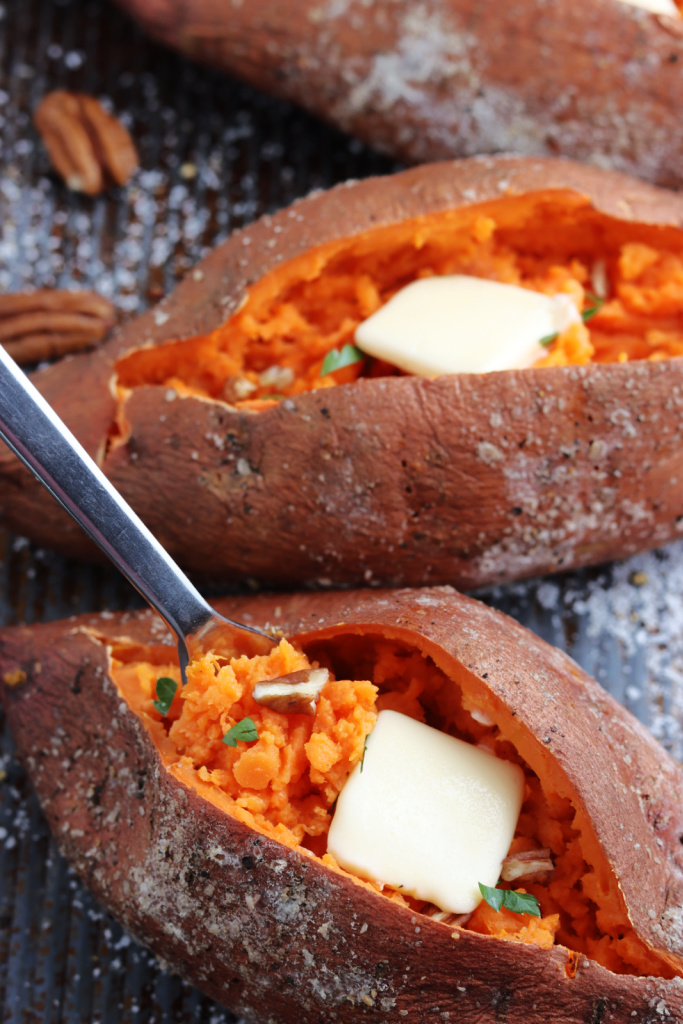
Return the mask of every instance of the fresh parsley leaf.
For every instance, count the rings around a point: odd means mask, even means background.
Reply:
[[[256,725],[250,717],[247,717],[234,724],[223,737],[222,742],[229,746],[233,747],[237,746],[238,741],[248,742],[252,742],[258,739],[258,733]]]
[[[583,311],[581,315],[584,322],[586,322],[598,313],[604,304],[605,300],[593,295],[586,296],[591,304],[587,309]]]
[[[479,889],[484,899],[494,910],[498,911],[503,907],[515,913],[541,917],[539,901],[533,895],[492,887],[479,883]]]
[[[158,710],[161,715],[165,717],[169,711],[178,686],[177,682],[173,679],[169,677],[159,677],[156,683],[156,691],[157,699],[153,701],[153,706]]]
[[[482,883],[478,883],[479,889],[486,903],[494,909],[494,910],[499,911],[503,905],[503,898],[506,890],[501,890],[495,887],[490,887]]]
[[[360,773],[362,774],[363,770],[365,757],[367,749],[367,743],[369,734],[366,734],[364,744],[363,752],[360,764]]]
[[[365,359],[365,355],[355,346],[351,344],[345,344],[340,350],[334,349],[327,353],[323,362],[321,369],[321,377],[345,367]]]
[[[587,298],[591,305],[581,313],[581,317],[584,323],[588,321],[599,312],[604,304],[605,300],[593,295],[588,295]],[[544,347],[549,347],[557,338],[560,332],[556,332],[540,339],[539,344]]]

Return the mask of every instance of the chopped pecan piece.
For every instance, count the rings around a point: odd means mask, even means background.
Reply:
[[[328,670],[323,668],[312,668],[295,672],[256,684],[253,691],[254,701],[279,713],[314,715],[319,696],[329,676]]]
[[[532,876],[541,876],[545,877],[555,869],[551,856],[551,850],[546,848],[519,852],[506,857],[503,861],[501,872],[501,879],[510,882],[520,878],[528,879]],[[542,877],[538,877],[539,882]]]
[[[35,124],[44,142],[53,165],[70,189],[92,195],[100,193],[111,182],[120,185],[125,184],[137,168],[139,163],[136,149],[130,134],[117,118],[109,114],[95,98],[85,94],[56,90],[45,96],[34,113]]]
[[[237,375],[228,378],[224,384],[221,396],[223,400],[232,403],[247,399],[257,390],[258,386],[246,377]]]
[[[20,364],[34,363],[91,347],[103,338],[115,322],[115,310],[111,303],[96,293],[88,291],[74,292],[63,290],[44,289],[32,292],[8,293],[0,296],[0,342],[11,356]]]
[[[291,368],[274,365],[269,367],[259,375],[259,383],[262,388],[273,389],[276,391],[282,391],[289,387],[294,382],[295,376],[294,372]]]
[[[462,927],[468,922],[472,915],[471,913],[460,913],[460,914],[443,911],[433,905],[423,911],[427,916],[434,920],[452,927]]]

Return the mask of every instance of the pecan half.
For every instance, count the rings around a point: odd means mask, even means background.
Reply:
[[[111,182],[122,186],[127,182],[139,165],[138,155],[130,134],[117,118],[109,114],[94,97],[64,90],[56,90],[46,95],[35,111],[34,120],[54,167],[70,189],[92,195],[100,193]]]
[[[32,292],[0,294],[0,342],[12,357],[20,364],[34,363],[91,347],[103,338],[116,320],[113,304],[96,293],[89,291],[73,292],[65,290],[45,289]]]
[[[295,672],[270,680],[257,683],[254,687],[253,698],[257,703],[282,714],[299,714],[314,715],[318,698],[329,676],[328,670],[323,668],[312,668]]]

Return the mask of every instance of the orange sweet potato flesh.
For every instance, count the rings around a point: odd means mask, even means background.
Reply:
[[[270,653],[252,658],[243,657],[225,666],[209,654],[189,666],[187,686],[177,690],[167,716],[163,718],[153,704],[157,678],[162,674],[180,681],[178,664],[158,664],[152,651],[148,661],[122,644],[113,649],[112,675],[123,697],[147,727],[165,765],[181,780],[209,791],[214,802],[239,820],[291,847],[320,845],[315,840],[328,834],[330,811],[353,766],[362,758],[365,740],[376,720],[376,687],[367,680],[329,679],[312,715],[283,715],[256,702],[251,695],[254,683],[311,667],[305,655],[283,639]],[[221,741],[231,727],[248,717],[258,733],[256,742],[228,746]]]
[[[683,355],[683,234],[662,232],[660,228],[623,222],[599,213],[580,196],[544,191],[417,217],[315,247],[277,267],[253,284],[241,308],[211,333],[152,348],[137,348],[116,362],[117,382],[122,392],[150,385],[164,385],[184,394],[231,401],[237,408],[260,411],[281,399],[358,380],[399,375],[400,369],[375,359],[362,359],[331,373],[325,371],[325,356],[354,342],[356,328],[408,284],[426,276],[470,275],[546,294],[567,296],[588,321],[574,324],[547,342],[547,350],[533,363],[536,368],[640,360],[665,360]],[[595,281],[604,292],[602,299],[594,296]],[[249,389],[245,398],[239,391],[240,385]]]
[[[35,377],[42,390],[165,547],[188,569],[218,579],[252,577],[283,585],[453,583],[464,588],[597,562],[665,543],[683,530],[683,361],[675,355],[683,332],[680,313],[665,310],[659,299],[680,286],[672,266],[683,257],[683,198],[619,175],[562,161],[490,158],[427,166],[394,176],[335,188],[256,223],[215,250],[159,308],[122,327],[102,349],[50,368]],[[560,274],[570,265],[573,248],[587,267],[604,256],[613,263],[627,250],[632,271],[638,253],[660,253],[668,274],[651,290],[660,307],[616,327],[612,302],[595,319],[596,358],[617,361],[425,380],[402,375],[373,377],[293,395],[290,399],[237,408],[197,378],[196,351],[208,353],[208,375],[219,373],[230,322],[268,307],[268,288],[287,296],[288,275],[309,267],[311,293],[326,286],[324,269],[347,252],[375,267],[388,243],[417,247],[415,225],[422,219],[437,235],[448,227],[496,219],[503,243],[532,247],[517,264],[543,263],[546,283],[555,250]],[[78,556],[91,555],[89,544],[60,508],[48,506],[38,486],[12,455],[0,453],[0,519],[10,528]],[[300,374],[316,381],[315,360],[307,349]],[[566,287],[589,289],[574,276]],[[397,285],[378,276],[382,289]]]
[[[582,953],[577,920],[572,949],[558,943],[547,948],[519,932],[502,938],[508,919],[476,921],[477,931],[447,926],[395,901],[326,864],[306,849],[281,843],[222,810],[211,785],[164,768],[173,757],[163,726],[140,703],[128,710],[111,676],[111,656],[128,665],[148,659],[160,666],[173,660],[164,629],[150,613],[78,620],[0,631],[0,671],[4,701],[21,754],[63,851],[99,897],[136,936],[213,997],[258,1023],[273,1019],[311,1024],[399,1018],[415,1024],[440,1013],[468,1024],[614,1021],[618,1024],[683,1016],[683,801],[683,772],[635,720],[568,658],[505,617],[446,588],[419,591],[334,593],[229,600],[221,609],[256,624],[277,624],[314,659],[329,660],[339,678],[365,677],[371,652],[386,644],[403,658],[417,657],[446,679],[439,691],[441,705],[474,709],[489,717],[555,802],[547,828],[570,807],[573,832],[591,869],[560,910],[568,938],[575,904],[592,904],[594,924],[631,959],[610,971],[599,962],[606,950]]]
[[[258,88],[293,101],[378,148],[402,158],[421,162],[479,153],[518,152],[527,155],[564,156],[611,167],[670,187],[682,184],[683,152],[679,116],[683,100],[683,28],[680,18],[658,16],[616,0],[568,0],[551,3],[535,0],[510,5],[496,0],[424,0],[417,6],[409,0],[346,0],[341,2],[256,0],[229,4],[221,0],[116,0],[158,40],[190,56],[241,77]]]
[[[179,667],[140,649],[122,642],[113,645],[111,674],[124,700],[145,725],[169,773],[236,819],[296,850],[314,852],[330,868],[341,870],[327,848],[327,837],[336,800],[352,769],[363,760],[366,736],[373,730],[378,711],[389,708],[491,750],[496,756],[517,762],[525,773],[525,797],[509,853],[549,848],[554,866],[548,878],[531,877],[522,883],[539,901],[541,917],[537,919],[481,904],[470,920],[458,923],[472,931],[549,948],[557,941],[618,973],[670,976],[671,968],[647,950],[632,927],[569,797],[556,792],[551,772],[541,780],[505,734],[475,707],[476,719],[470,714],[471,702],[424,654],[397,640],[343,635],[340,643],[317,653],[332,673],[320,694],[313,716],[279,714],[253,700],[253,683],[312,666],[306,655],[284,639],[268,654],[227,660],[208,654],[189,665],[186,688],[177,690],[166,717],[153,704],[158,676],[171,676],[180,682]],[[387,885],[378,888],[384,896],[429,916],[440,909]],[[248,743],[226,746],[221,738],[247,716],[258,735]],[[335,661],[343,664],[342,678],[335,678]],[[353,681],[343,675],[360,673],[367,677]]]

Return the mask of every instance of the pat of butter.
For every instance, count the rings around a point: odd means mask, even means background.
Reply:
[[[457,275],[431,277],[415,281],[399,291],[381,308],[357,327],[355,334],[356,345],[365,353],[388,362],[412,374],[429,377],[452,373],[482,373],[499,370],[528,367],[548,351],[540,344],[541,339],[559,332],[580,319],[576,306],[568,295],[549,296],[515,286],[469,276]]]
[[[328,838],[328,850],[342,867],[361,877],[391,885],[453,914],[473,911],[482,898],[477,883],[495,886],[515,831],[524,793],[524,776],[520,767],[394,711],[386,710],[379,713],[375,728],[368,738],[362,773],[358,764],[339,795]]]
[[[673,0],[622,0],[620,1],[631,6],[639,7],[651,12],[661,14],[672,16],[680,16],[681,12]]]

